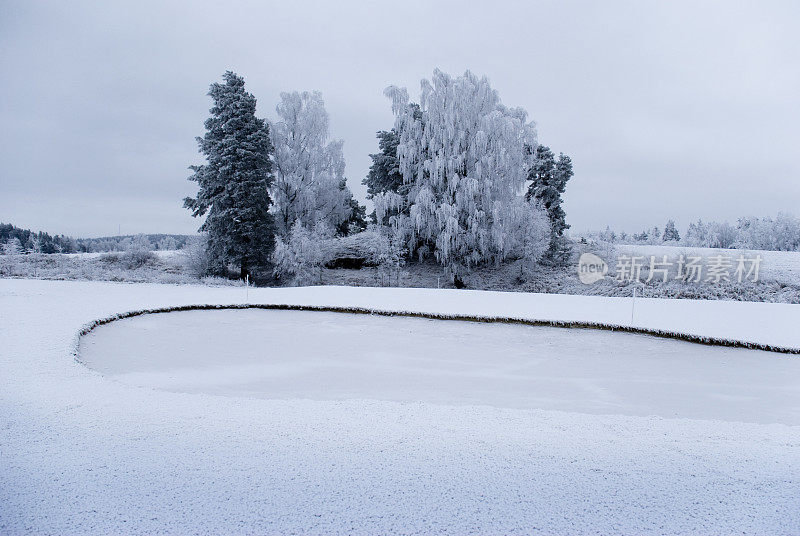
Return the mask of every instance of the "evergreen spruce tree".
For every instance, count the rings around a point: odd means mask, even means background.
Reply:
[[[337,229],[337,234],[340,236],[346,236],[359,233],[367,229],[366,211],[366,207],[358,202],[355,198],[351,196],[348,202],[350,209],[350,215],[347,220],[342,222]]]
[[[401,138],[394,128],[389,131],[381,131],[377,133],[379,153],[369,155],[372,160],[368,175],[362,183],[367,186],[367,194],[370,199],[377,194],[389,191],[397,192],[403,186],[403,177],[400,171],[397,155],[397,149]]]
[[[660,240],[662,235],[658,227],[656,225],[650,232],[650,236],[652,240],[656,242]]]
[[[273,180],[271,157],[273,150],[267,123],[255,116],[256,98],[244,90],[244,79],[229,70],[223,75],[224,83],[211,84],[209,94],[215,103],[210,111],[211,115],[205,122],[206,134],[197,138],[200,151],[208,159],[205,165],[189,167],[195,172],[189,179],[199,184],[199,192],[195,198],[187,197],[183,202],[196,218],[208,214],[200,230],[208,235],[207,255],[211,272],[226,276],[230,268],[235,269],[243,280],[248,275],[257,280],[267,275],[270,265],[270,256],[274,247],[274,231],[272,217],[269,212],[271,201],[268,190]]]
[[[680,237],[679,233],[673,220],[669,220],[666,225],[663,235],[663,241],[679,241]]]
[[[573,175],[572,163],[570,157],[561,153],[557,159],[547,146],[540,145],[536,147],[534,163],[529,172],[528,180],[532,181],[526,195],[526,200],[534,199],[540,202],[547,212],[551,225],[551,238],[546,258],[552,262],[563,263],[568,260],[570,252],[569,244],[564,236],[564,231],[570,227],[565,220],[565,213],[562,207],[562,200],[561,196],[564,192],[568,181]]]

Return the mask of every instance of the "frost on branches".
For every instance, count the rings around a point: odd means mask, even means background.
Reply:
[[[349,260],[359,266],[371,266],[378,267],[378,274],[383,284],[400,275],[398,271],[404,260],[404,251],[398,248],[386,235],[371,229],[351,235],[342,237],[333,236],[324,228],[318,228],[312,231],[307,230],[300,222],[296,222],[292,227],[286,240],[277,239],[273,257],[276,277],[293,277],[296,284],[316,284],[321,282],[323,266],[335,267],[336,261]]]
[[[292,226],[286,239],[278,239],[273,257],[275,265],[275,274],[279,277],[289,275],[296,275],[299,283],[318,283],[321,277],[321,270],[323,259],[322,243],[326,239],[325,232],[320,230],[310,231],[298,220]]]
[[[341,140],[329,141],[328,118],[320,92],[301,92],[281,93],[281,101],[276,108],[279,119],[271,125],[271,136],[275,151],[274,160],[276,177],[271,189],[277,235],[287,241],[294,225],[299,221],[310,233],[321,224],[331,229],[336,229],[351,216],[352,208],[351,204],[352,194],[346,186],[344,175],[345,164]]]
[[[430,252],[456,278],[476,265],[518,258],[537,261],[548,247],[550,230],[547,216],[538,203],[526,201],[522,194],[533,159],[530,148],[537,145],[536,129],[523,109],[505,107],[486,77],[480,78],[468,71],[456,79],[436,69],[431,81],[423,80],[419,110],[410,104],[407,90],[391,86],[386,91],[396,116],[395,129],[400,138],[397,150],[399,169],[408,191],[404,195],[388,192],[374,197],[378,222],[386,215],[394,235],[405,243],[409,251],[423,257]]]

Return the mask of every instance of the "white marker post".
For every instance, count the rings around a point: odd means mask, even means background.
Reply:
[[[249,304],[249,274],[246,274],[245,285],[246,283],[246,296],[245,303],[248,304]]]

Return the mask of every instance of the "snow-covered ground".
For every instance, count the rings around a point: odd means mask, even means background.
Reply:
[[[584,413],[697,418],[800,425],[800,358],[778,358],[771,352],[711,346],[649,336],[589,329],[570,329],[321,312],[246,309],[174,312],[126,318],[95,329],[81,343],[80,360],[109,378],[133,385],[182,392],[279,399],[299,398],[322,400],[365,399],[535,409],[553,409]]]
[[[471,533],[784,534],[800,532],[800,427],[786,425],[797,412],[796,398],[777,398],[774,416],[736,423],[727,410],[701,415],[719,420],[612,414],[603,415],[498,404],[475,405],[414,401],[292,398],[279,399],[173,392],[117,382],[72,359],[75,333],[88,321],[125,311],[185,304],[280,303],[374,308],[392,310],[628,324],[631,316],[631,299],[581,296],[341,287],[264,289],[19,280],[0,281],[0,534],[139,533]],[[800,307],[782,304],[648,300],[636,300],[635,325],[800,348]],[[756,386],[781,370],[790,392],[797,356],[745,350],[727,350],[646,338],[655,344],[677,344],[688,349],[678,361],[685,366],[715,350],[736,352],[707,366],[725,376],[730,369],[745,373],[751,355],[750,384],[742,387],[743,396],[767,398]],[[614,356],[639,335],[581,332],[574,339],[618,336],[608,350]],[[296,339],[317,337],[327,313],[303,313],[320,321],[301,321]],[[263,350],[286,356],[285,336]],[[132,319],[129,324],[177,315],[195,313],[173,313]],[[473,329],[542,329],[470,324]],[[97,329],[111,336],[119,328],[113,324]],[[662,362],[665,379],[680,377]]]

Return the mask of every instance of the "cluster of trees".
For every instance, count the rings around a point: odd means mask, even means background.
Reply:
[[[78,245],[80,252],[98,252],[129,251],[134,249],[155,250],[178,250],[184,248],[190,238],[190,235],[162,234],[139,234],[137,235],[130,235],[84,239],[77,239]]]
[[[739,218],[735,226],[725,222],[704,222],[700,220],[690,224],[685,237],[685,243],[689,245],[708,247],[769,250],[780,251],[800,251],[800,219],[789,214],[781,213],[775,219],[768,217],[763,218],[749,217]]]
[[[568,228],[560,201],[566,183],[573,174],[571,160],[563,154],[556,159],[549,148],[538,145],[535,127],[523,109],[505,107],[486,77],[480,78],[468,71],[463,76],[454,78],[436,69],[431,80],[423,80],[420,103],[411,102],[405,89],[392,86],[386,90],[396,117],[392,130],[377,132],[380,153],[370,155],[373,162],[364,183],[375,206],[373,221],[390,232],[392,240],[398,242],[413,257],[434,256],[456,280],[477,265],[501,262],[508,259],[525,259],[530,267],[544,256],[553,261],[564,261],[569,252],[563,232]]]
[[[437,69],[431,81],[423,80],[420,104],[410,102],[406,89],[391,87],[386,90],[396,118],[394,128],[378,133],[379,153],[371,155],[373,163],[364,183],[375,206],[372,232],[385,238],[363,242],[386,244],[382,256],[395,259],[399,253],[414,258],[434,257],[456,281],[474,266],[523,258],[530,266],[544,257],[553,262],[563,262],[570,252],[563,232],[568,228],[560,198],[573,172],[570,158],[562,154],[556,158],[549,148],[538,145],[535,128],[523,109],[505,107],[487,79],[468,73],[454,79]],[[200,191],[183,202],[194,216],[207,216],[200,230],[207,233],[210,271],[223,275],[234,267],[240,277],[263,277],[277,267],[278,272],[319,259],[322,241],[365,231],[365,208],[356,202],[346,184],[341,140],[329,139],[327,114],[320,92],[282,93],[274,123],[255,117],[256,99],[244,89],[244,79],[232,72],[226,72],[223,83],[212,84],[209,94],[214,102],[204,136],[197,141],[208,162],[191,168]]]
[[[697,247],[770,250],[777,251],[800,251],[800,218],[782,212],[775,218],[742,217],[733,225],[727,222],[705,222],[701,219],[690,223],[683,237],[679,234],[674,221],[669,220],[662,233],[658,227],[629,235],[624,232],[617,234],[609,228],[592,236],[602,241],[616,243],[629,243],[652,244],[669,243]]]
[[[27,253],[72,253],[80,251],[78,241],[73,238],[62,235],[52,236],[44,232],[34,232],[28,229],[23,229],[10,224],[0,223],[0,242],[3,252],[8,254]]]
[[[328,118],[320,93],[283,93],[277,108],[278,120],[272,124],[256,116],[256,98],[244,89],[244,79],[229,70],[223,76],[224,83],[212,83],[209,93],[214,104],[205,123],[206,134],[197,140],[207,163],[190,168],[195,172],[189,179],[199,184],[197,196],[185,198],[184,204],[196,217],[207,215],[200,231],[207,233],[208,271],[224,276],[234,267],[241,278],[250,277],[263,280],[271,270],[276,241],[286,243],[291,241],[291,233],[345,234],[364,227],[363,219],[364,209],[357,204],[346,185],[341,140],[329,141]]]
[[[589,237],[594,238],[600,241],[612,243],[632,243],[656,245],[666,242],[680,242],[681,238],[680,234],[673,219],[668,221],[664,228],[663,232],[656,226],[651,229],[644,230],[639,233],[628,234],[624,231],[617,233],[608,227],[603,231],[595,233],[590,233]]]

